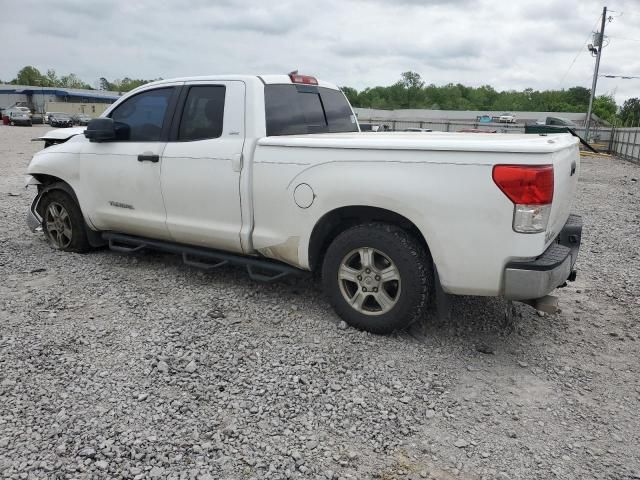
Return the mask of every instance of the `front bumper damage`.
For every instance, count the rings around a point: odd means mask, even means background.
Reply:
[[[42,231],[42,223],[43,219],[41,217],[38,213],[37,208],[41,198],[42,194],[39,185],[41,185],[41,182],[31,175],[27,175],[25,179],[25,189],[29,189],[29,186],[35,186],[38,188],[38,192],[33,201],[28,211],[26,220],[29,228],[32,232],[37,232]]]
[[[566,282],[575,280],[576,274],[574,267],[580,249],[582,226],[582,217],[575,215],[570,215],[565,225],[557,237],[555,242],[551,244],[543,254],[534,260],[522,262],[518,261],[513,261],[507,264],[504,275],[504,297],[511,300],[528,300],[541,298]]]
[[[28,212],[26,220],[29,228],[32,232],[37,232],[42,231],[42,219],[37,212],[37,206],[40,199],[40,194],[34,199]]]

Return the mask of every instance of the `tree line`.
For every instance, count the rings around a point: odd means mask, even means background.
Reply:
[[[97,80],[93,86],[80,79],[76,74],[72,73],[65,75],[59,76],[54,69],[48,69],[45,74],[32,66],[24,66],[17,74],[15,78],[7,83],[18,85],[25,85],[47,87],[55,87],[113,91],[121,93],[127,92],[137,87],[153,81],[162,79],[134,79],[127,77],[110,81],[104,76]]]
[[[590,90],[580,86],[559,90],[535,90],[528,88],[521,91],[498,91],[488,85],[472,87],[451,83],[443,86],[427,85],[418,73],[409,71],[401,73],[401,77],[394,85],[366,88],[360,92],[348,86],[340,87],[354,107],[385,109],[435,109],[450,110],[523,111],[586,112],[588,107]],[[162,79],[134,79],[127,77],[110,81],[104,77],[99,78],[92,87],[73,73],[59,76],[53,68],[43,73],[33,66],[25,66],[9,84],[106,90],[123,93],[155,80]],[[612,124],[619,125],[640,125],[640,98],[627,99],[622,106],[618,106],[611,95],[605,94],[594,98],[593,113]]]
[[[507,112],[518,111],[587,112],[591,90],[580,86],[559,90],[546,90],[540,91],[529,88],[519,91],[498,91],[488,85],[477,87],[468,87],[459,83],[440,86],[432,84],[427,85],[418,73],[409,71],[401,74],[400,80],[390,86],[379,86],[358,91],[348,86],[340,87],[354,107],[385,109],[431,109],[456,110],[502,111]],[[620,125],[640,124],[640,99],[633,98],[626,101],[620,108],[611,95],[606,94],[595,97],[592,113],[613,124]]]

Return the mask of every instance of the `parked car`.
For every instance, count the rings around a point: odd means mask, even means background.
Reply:
[[[376,132],[380,130],[380,125],[376,124],[368,123],[359,123],[361,132],[370,131]]]
[[[87,126],[92,117],[84,113],[79,113],[72,116],[75,125]]]
[[[64,113],[53,113],[53,112],[48,115],[49,124],[54,127],[73,127],[73,121],[72,117],[68,114]]]
[[[29,116],[30,118],[32,114],[31,110],[27,107],[14,105],[14,106],[8,108],[4,110],[4,115],[7,115],[9,118],[13,112],[19,113],[23,113]]]
[[[180,254],[186,264],[210,269],[229,264],[245,265],[252,279],[269,281],[304,271],[319,272],[326,295],[340,317],[354,327],[381,334],[402,328],[422,316],[435,297],[435,288],[450,294],[498,296],[543,306],[546,294],[576,277],[574,267],[580,244],[582,225],[580,217],[570,214],[581,162],[576,139],[570,135],[541,136],[506,134],[483,135],[460,133],[403,136],[392,133],[362,134],[346,96],[333,84],[295,73],[290,75],[193,77],[149,83],[124,95],[86,128],[56,130],[41,139],[62,142],[36,153],[27,170],[27,183],[38,189],[27,220],[33,231],[41,229],[52,248],[67,251],[86,251],[104,244],[119,252],[158,250]]]
[[[499,123],[514,123],[516,122],[516,118],[514,114],[512,113],[507,113],[509,112],[501,114],[498,118]]]
[[[543,119],[538,120],[535,122],[537,125],[558,126],[566,126],[574,128],[577,126],[574,122],[566,118],[560,117],[554,117],[550,116]]]
[[[9,117],[9,121],[11,125],[15,125],[32,126],[32,119],[30,114],[25,112],[21,110],[11,110],[8,115]]]
[[[432,129],[420,128],[407,128],[402,131],[407,132],[430,132],[434,131]]]
[[[23,106],[17,106],[15,105],[6,110],[6,112],[15,111],[23,112],[31,116],[32,114],[31,110],[27,107]]]

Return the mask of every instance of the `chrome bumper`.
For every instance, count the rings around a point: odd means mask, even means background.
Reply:
[[[573,281],[575,277],[574,267],[578,254],[581,241],[582,223],[581,217],[576,215],[570,215],[569,219],[553,244],[539,257],[532,261],[524,262],[511,262],[505,267],[504,282],[504,297],[513,300],[525,300],[541,298],[548,294],[556,288],[562,285],[568,280]]]

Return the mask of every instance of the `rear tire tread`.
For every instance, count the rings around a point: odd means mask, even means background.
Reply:
[[[330,245],[325,256],[322,269],[322,278],[324,289],[333,307],[340,317],[353,327],[378,334],[385,334],[405,328],[426,314],[430,295],[434,284],[432,262],[429,254],[421,243],[408,232],[394,225],[382,223],[368,223],[352,227],[339,234]],[[402,296],[400,301],[390,312],[377,316],[370,316],[357,312],[346,303],[340,291],[336,276],[337,268],[344,255],[351,249],[359,245],[375,247],[392,257],[397,266],[401,266],[402,282]]]

